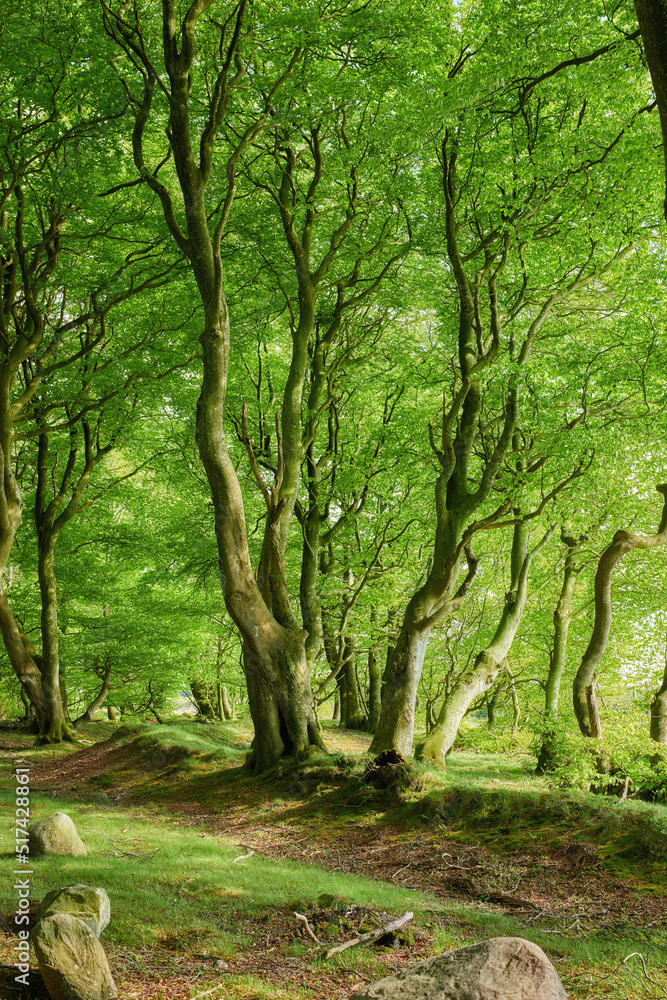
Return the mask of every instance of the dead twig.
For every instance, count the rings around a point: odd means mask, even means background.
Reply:
[[[157,848],[142,855],[134,852],[123,851],[114,844],[108,837],[96,829],[96,832],[106,840],[112,847],[114,857],[134,857],[141,861],[152,859],[157,854],[161,848]]]
[[[248,852],[233,859],[232,859],[230,863],[236,863],[243,860],[247,859],[255,855],[256,852],[253,850],[249,850]]]
[[[396,930],[413,920],[414,914],[410,911],[406,911],[402,916],[374,931],[359,935],[355,938],[329,949],[324,956],[327,959],[350,948],[363,944],[371,943]]]
[[[306,916],[293,910],[296,919],[303,924],[307,933],[310,937],[320,948],[324,949],[325,945],[322,943],[314,932]]]

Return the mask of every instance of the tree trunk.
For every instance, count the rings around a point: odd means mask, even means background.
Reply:
[[[412,614],[417,603],[414,599],[409,606],[395,646],[387,653],[389,661],[382,680],[381,697],[381,714],[369,752],[376,755],[386,750],[395,749],[405,757],[412,756],[417,690],[431,628],[425,627],[420,628],[413,622],[420,619],[419,615]]]
[[[661,125],[666,176],[667,180],[667,6],[664,0],[635,0],[635,8],[642,37],[646,59],[650,73],[657,102]],[[667,197],[664,203],[665,218],[667,218]]]
[[[534,549],[528,552],[528,523],[521,521],[514,526],[511,558],[512,572],[511,591],[506,595],[504,610],[491,643],[478,654],[471,669],[463,673],[455,683],[445,699],[435,727],[426,738],[420,753],[420,758],[444,769],[446,756],[452,748],[462,721],[469,707],[477,697],[493,685],[509,651],[521,621],[527,598],[529,570],[532,560],[551,537],[552,532],[548,531]]]
[[[258,773],[270,768],[283,756],[300,754],[314,745],[324,749],[318,720],[315,715],[305,648],[305,634],[295,633],[277,626],[270,633],[261,636],[261,643],[254,637],[252,643],[244,637],[244,664],[251,716],[254,724],[255,734],[250,762]]]
[[[92,721],[95,713],[101,708],[110,690],[110,678],[112,667],[111,655],[107,652],[103,666],[99,666],[99,661],[96,662],[95,672],[102,682],[100,689],[97,695],[82,714],[72,724],[72,729],[77,732],[83,725]],[[117,722],[112,708],[108,708],[108,716],[112,721]]]
[[[212,719],[220,716],[218,714],[212,700],[212,696],[211,685],[198,679],[193,679],[190,683],[191,693],[197,705],[198,711],[202,717]]]
[[[356,671],[356,640],[354,636],[349,636],[340,640],[344,643],[343,660],[343,666],[340,674],[341,728],[352,729],[364,729],[365,721],[361,712]]]
[[[588,713],[588,705],[586,689],[591,684],[593,676],[606,648],[612,622],[611,588],[613,573],[616,566],[626,553],[639,549],[648,549],[660,546],[667,542],[667,484],[660,484],[655,487],[663,496],[663,508],[660,523],[656,534],[647,536],[638,535],[622,530],[616,532],[611,543],[602,554],[599,561],[594,583],[595,601],[595,615],[591,639],[584,654],[573,684],[573,703],[575,716],[582,734],[590,738],[592,734]]]
[[[487,728],[492,731],[495,727],[497,722],[497,718],[496,714],[498,703],[500,699],[502,688],[500,682],[487,699]],[[430,727],[432,730],[433,726]]]
[[[577,574],[576,557],[582,544],[586,539],[585,535],[576,540],[562,534],[561,539],[567,547],[561,591],[554,613],[554,640],[545,690],[545,717],[549,720],[557,719],[560,685],[565,665],[568,634],[571,620],[571,608],[575,582]]]
[[[587,711],[591,733],[590,734],[592,738],[598,739],[602,737],[602,730],[595,690],[598,680],[598,676],[595,672],[585,690],[587,705]]]
[[[230,702],[226,685],[223,684],[219,686],[220,692],[220,698],[222,713],[221,718],[227,721],[233,719],[234,714],[232,705]]]
[[[59,667],[59,649],[57,607],[57,591],[54,567],[54,556],[55,536],[47,539],[40,539],[38,563],[38,569],[41,603],[42,669],[42,684],[46,706],[46,715],[37,738],[37,744],[55,743],[74,739],[74,730],[66,718],[62,703]]]
[[[376,731],[381,712],[381,676],[375,634],[375,629],[377,625],[377,610],[374,606],[371,612],[371,635],[368,656],[369,691],[368,698],[369,711],[366,726],[367,731],[374,734]]]
[[[47,718],[48,708],[42,684],[41,674],[33,659],[27,651],[21,639],[20,633],[7,599],[4,589],[0,587],[0,629],[10,662],[34,711],[37,726],[41,731]]]
[[[650,707],[650,739],[663,745],[667,745],[667,654],[665,660],[665,668],[661,686],[656,693]]]

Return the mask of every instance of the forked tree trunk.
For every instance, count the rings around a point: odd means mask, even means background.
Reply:
[[[102,706],[111,688],[110,682],[110,678],[112,667],[111,655],[107,652],[104,663],[101,667],[98,660],[95,667],[95,672],[102,682],[99,692],[86,709],[72,724],[73,731],[78,731],[83,725],[92,721],[95,714]],[[108,708],[108,717],[111,721],[116,722],[115,715],[112,708]]]
[[[491,688],[503,665],[520,624],[527,600],[529,572],[532,560],[548,541],[552,534],[549,530],[534,548],[528,552],[528,525],[524,520],[514,526],[511,561],[512,565],[512,582],[510,592],[506,595],[504,610],[491,643],[478,654],[471,669],[465,671],[452,687],[443,704],[436,725],[427,736],[420,753],[420,758],[439,767],[445,768],[445,758],[453,746],[462,720],[475,698]]]
[[[561,541],[567,546],[561,590],[554,614],[554,637],[545,689],[545,705],[544,726],[541,745],[536,767],[537,774],[554,769],[555,764],[554,727],[558,714],[559,692],[566,661],[567,641],[572,614],[571,609],[577,572],[576,557],[582,544],[586,541],[586,536],[582,536],[577,540],[562,532]]]
[[[554,613],[554,636],[553,647],[545,689],[545,716],[547,720],[555,720],[558,715],[559,691],[566,660],[567,641],[572,614],[571,607],[577,573],[576,558],[581,546],[586,540],[585,536],[575,539],[562,534],[561,539],[567,547],[561,591]]]
[[[412,756],[417,690],[431,629],[427,626],[420,629],[414,622],[410,611],[416,609],[414,599],[408,609],[395,645],[389,652],[389,661],[382,680],[381,697],[381,713],[369,753],[377,754],[389,749],[395,749],[404,756]],[[421,620],[417,613],[417,621]]]
[[[256,636],[252,644],[244,637],[244,662],[250,709],[255,731],[252,753],[252,763],[256,771],[261,772],[272,766],[283,756],[298,754],[313,746],[323,747],[320,727],[314,711],[306,653],[304,632],[296,634],[276,625],[259,643]]]
[[[587,737],[592,737],[586,690],[591,684],[593,676],[606,648],[612,622],[611,588],[614,569],[623,556],[636,549],[650,549],[667,543],[667,484],[660,484],[655,487],[663,496],[663,509],[657,534],[644,536],[621,530],[616,532],[611,543],[600,557],[594,583],[595,603],[595,614],[592,635],[573,683],[573,703],[575,716],[582,734]]]

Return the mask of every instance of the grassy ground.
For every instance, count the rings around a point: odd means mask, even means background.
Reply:
[[[28,738],[15,730],[0,732],[2,823],[0,827],[0,904],[9,922],[16,907],[13,890],[13,800],[11,766],[21,759],[31,770],[31,813],[35,818],[57,810],[70,814],[89,850],[87,858],[34,857],[33,905],[53,887],[78,881],[107,888],[113,917],[103,939],[120,994],[126,1000],[179,998],[347,998],[361,985],[419,958],[500,934],[516,934],[537,942],[550,955],[572,999],[667,997],[667,873],[667,808],[552,791],[544,780],[527,774],[525,756],[454,754],[446,777],[419,767],[401,794],[378,791],[361,782],[361,757],[369,742],[363,734],[330,732],[331,756],[318,755],[277,769],[259,781],[241,767],[251,734],[243,724],[210,725],[184,724],[113,729],[101,723],[88,728],[83,746],[33,749]],[[416,915],[409,931],[381,947],[357,947],[325,961],[293,913],[304,913],[326,947],[409,909]],[[0,939],[0,959],[11,964],[14,938],[7,925]]]

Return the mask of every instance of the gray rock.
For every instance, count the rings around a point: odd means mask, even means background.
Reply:
[[[78,918],[83,921],[98,938],[110,922],[110,902],[106,891],[102,888],[94,887],[81,884],[73,884],[53,891],[45,896],[36,913],[37,921],[56,914],[65,913]]]
[[[477,945],[456,950],[406,968],[397,974],[385,978],[355,993],[349,1000],[567,1000],[565,992],[555,969],[541,948],[529,941],[515,937],[495,937]]]
[[[78,834],[71,818],[66,813],[58,812],[48,816],[38,822],[30,824],[29,833],[29,848],[30,854],[49,853],[78,856],[87,855],[87,849]]]
[[[52,1000],[112,1000],[119,995],[110,972],[104,949],[89,927],[78,918],[65,913],[59,913],[40,920],[33,929],[31,937],[40,971],[49,994]]]

